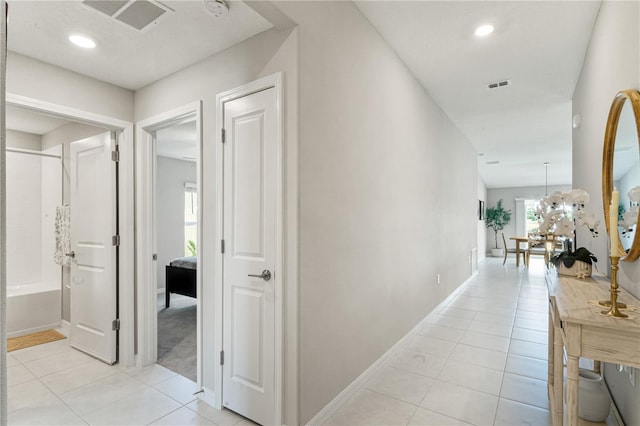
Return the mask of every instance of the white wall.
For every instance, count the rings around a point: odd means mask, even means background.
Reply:
[[[157,157],[156,199],[157,241],[157,252],[158,256],[157,265],[157,287],[164,289],[166,280],[165,275],[165,268],[174,258],[185,256],[184,229],[184,217],[185,183],[196,183],[196,163],[163,157]]]
[[[594,29],[581,74],[573,98],[573,114],[580,114],[582,118],[580,127],[573,130],[573,186],[585,188],[597,202],[602,200],[601,179],[603,140],[608,113],[614,95],[619,91],[625,89],[640,89],[640,32],[638,24],[640,17],[640,4],[636,2],[620,2],[604,1],[602,5]],[[626,424],[640,424],[640,374],[636,369],[635,387],[631,387],[627,375],[616,371],[615,366],[605,365],[605,377]],[[618,274],[619,285],[640,298],[640,262],[633,263],[621,262]],[[601,228],[602,237],[592,241],[592,246],[588,248],[601,260],[599,270],[607,274],[608,239]],[[599,219],[604,223],[603,208],[597,210]],[[583,241],[588,237],[582,237]]]
[[[41,157],[18,153],[6,152],[6,166],[7,186],[6,190],[7,244],[7,285],[27,284],[40,282],[41,276],[41,197],[42,193],[41,178]]]
[[[18,131],[7,129],[6,132],[6,139],[7,147],[13,148],[26,149],[40,151],[42,147],[42,137],[39,135]]]
[[[502,205],[507,210],[511,210],[511,220],[509,224],[505,226],[503,231],[509,247],[514,247],[515,243],[508,241],[509,238],[516,235],[516,199],[540,199],[544,197],[546,193],[551,194],[556,191],[567,191],[571,189],[571,184],[565,185],[553,185],[546,188],[544,186],[534,187],[491,188],[487,190],[487,199],[486,208],[491,208],[496,207],[498,200],[503,199]],[[495,234],[492,228],[487,228],[485,223],[486,235],[486,251],[488,252],[495,247]],[[592,197],[592,201],[588,206],[592,212],[600,208],[597,200]],[[502,248],[502,244],[500,233],[498,233],[498,248]],[[583,239],[580,239],[580,245],[583,245]]]
[[[475,152],[395,54],[351,2],[284,2],[277,2],[278,7],[299,25],[300,43],[300,345],[301,424],[308,421],[470,275],[469,255],[477,243],[477,172]],[[441,287],[434,284],[437,272],[443,277]]]
[[[133,121],[133,92],[101,81],[9,51],[7,61],[6,88],[7,93],[31,98],[127,121]]]

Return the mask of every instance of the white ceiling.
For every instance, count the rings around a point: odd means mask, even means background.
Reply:
[[[357,6],[395,50],[447,115],[463,132],[478,152],[479,172],[488,188],[545,184],[545,162],[550,161],[548,184],[571,183],[571,99],[601,1],[479,1],[356,1]],[[206,12],[201,0],[163,1],[173,12],[142,32],[133,29],[85,6],[79,0],[49,1],[13,0],[11,4],[9,35],[10,50],[124,87],[135,90],[269,28],[271,24],[242,2],[232,0],[229,15],[220,19]],[[70,31],[86,32],[97,40],[98,48],[93,51],[80,50],[69,45],[66,38]],[[472,33],[478,24],[492,22],[497,30],[485,39],[476,39]],[[486,84],[510,78],[513,85],[489,91]],[[497,161],[497,165],[485,164]]]
[[[231,1],[228,15],[218,18],[207,12],[202,0],[163,0],[162,4],[173,10],[146,29],[140,31],[84,5],[79,0],[51,1],[15,0],[11,2],[8,41],[9,50],[126,88],[136,90],[272,27],[270,23],[241,1]],[[67,40],[70,33],[81,33],[89,36],[97,42],[97,48],[92,50],[76,48]]]
[[[479,172],[488,188],[545,185],[545,162],[549,160],[549,184],[571,183],[571,100],[600,5],[598,1],[356,1],[357,6],[393,48],[451,120],[459,127],[478,152]],[[496,27],[494,33],[482,40],[474,36],[475,27],[490,22]],[[512,86],[489,90],[486,84],[511,79]],[[485,163],[499,161],[496,166]]]

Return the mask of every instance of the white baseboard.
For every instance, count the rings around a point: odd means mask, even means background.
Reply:
[[[166,290],[165,288],[157,288],[157,294],[163,294],[167,291]]]
[[[466,285],[478,272],[476,271],[459,286],[404,336],[378,359],[312,418],[306,425],[320,425],[325,423],[337,410],[369,381],[387,361],[397,352],[399,348],[423,326],[431,316],[438,312],[442,307],[447,305]]]
[[[61,323],[57,322],[56,323],[52,323],[41,326],[16,331],[8,333],[6,337],[9,338],[19,337],[34,333],[51,329],[55,329],[59,327]]]
[[[215,395],[214,391],[205,387],[201,387],[201,392],[197,394],[198,398],[210,406],[215,408]]]
[[[68,337],[70,334],[70,322],[65,320],[61,320],[60,327],[62,334],[63,334]]]

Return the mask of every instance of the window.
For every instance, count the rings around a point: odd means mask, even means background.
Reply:
[[[540,200],[529,199],[524,201],[525,211],[525,226],[527,234],[534,233],[538,231],[539,225],[537,220],[535,216],[535,212],[539,204]]]
[[[197,252],[197,219],[198,203],[197,188],[195,184],[191,183],[185,183],[184,224],[185,248],[185,256],[195,256]]]

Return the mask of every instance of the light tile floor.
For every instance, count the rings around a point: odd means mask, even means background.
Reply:
[[[530,269],[516,268],[512,260],[503,267],[500,259],[487,259],[481,266],[481,271],[462,287],[455,298],[437,309],[361,390],[334,413],[327,423],[345,425],[549,425],[549,418],[546,388],[547,328],[547,297],[543,265],[533,260]],[[245,419],[227,410],[219,411],[195,398],[196,384],[157,364],[140,370],[108,366],[71,348],[67,339],[10,353],[8,357],[9,424],[82,425],[217,425],[252,424]]]
[[[8,408],[10,425],[175,425],[251,425],[246,419],[227,410],[219,411],[198,400],[194,394],[197,390],[197,384],[157,364],[143,369],[124,369],[117,366],[109,366],[71,348],[68,339],[12,352],[8,356]]]
[[[509,258],[504,267],[501,259],[488,258],[482,263],[480,271],[462,287],[455,297],[428,316],[421,327],[352,398],[342,405],[325,424],[334,425],[550,425],[550,420],[547,393],[547,314],[548,299],[542,260],[533,259],[529,269],[515,267],[514,259]]]

